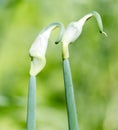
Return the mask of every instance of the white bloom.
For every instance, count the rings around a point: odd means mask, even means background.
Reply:
[[[48,44],[48,41],[52,30],[57,26],[58,26],[62,27],[61,30],[62,28],[61,32],[63,29],[62,25],[58,23],[53,23],[51,24],[40,33],[39,34],[35,41],[33,43],[29,51],[29,53],[32,59],[31,63],[30,74],[30,75],[35,76],[43,69],[46,63],[46,59],[45,56]],[[59,38],[63,37],[61,35],[63,34],[61,33],[59,37]],[[58,42],[62,39],[57,39],[59,40],[56,42]]]
[[[102,21],[100,16],[97,12],[93,11],[93,12],[86,15],[78,21],[74,22],[72,22],[68,25],[67,29],[66,29],[62,39],[63,47],[63,58],[65,59],[69,57],[69,53],[68,48],[69,43],[73,42],[79,37],[82,32],[83,27],[85,23],[90,17],[95,16],[97,20],[99,26],[100,32],[105,34],[106,35],[105,31],[104,33],[103,30]]]

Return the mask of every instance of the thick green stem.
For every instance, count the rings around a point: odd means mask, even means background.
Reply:
[[[28,97],[27,112],[27,130],[36,130],[36,77],[34,76],[32,76],[31,75],[29,84]]]
[[[74,92],[71,73],[69,62],[68,59],[64,59],[63,62],[63,70],[64,78],[65,90],[66,100],[67,108],[68,116],[68,120],[69,130],[78,130],[78,122],[76,108],[74,96]]]

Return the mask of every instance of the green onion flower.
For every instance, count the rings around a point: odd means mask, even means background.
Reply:
[[[60,42],[64,32],[64,28],[62,24],[57,22],[56,22],[54,23],[53,23],[48,26],[40,32],[38,36],[32,45],[30,49],[29,53],[32,59],[31,64],[30,75],[35,76],[43,69],[46,63],[46,61],[45,56],[48,44],[48,41],[51,33],[53,29],[57,28],[55,27],[60,27],[61,31],[60,29],[60,33],[56,41],[56,43]]]
[[[67,106],[68,120],[69,130],[77,130],[79,129],[77,115],[75,102],[74,95],[74,91],[72,79],[70,66],[69,61],[69,54],[68,45],[72,42],[73,42],[79,37],[82,32],[83,27],[86,21],[93,16],[95,17],[98,23],[99,28],[100,32],[101,33],[105,34],[107,36],[105,32],[103,30],[102,20],[100,15],[96,12],[94,11],[86,15],[78,21],[72,22],[68,25],[67,29],[66,29],[62,39],[62,48],[63,64],[63,73],[64,77],[65,91],[66,100]]]
[[[60,27],[60,32],[58,37],[56,41],[56,43],[60,42],[62,38],[64,32],[64,28],[62,24],[57,22],[58,23],[53,23],[48,26],[41,31],[36,39],[32,45],[29,52],[30,54],[31,60],[30,77],[28,92],[28,96],[27,113],[27,130],[36,130],[36,76],[44,67],[46,63],[46,61],[45,56],[48,44],[49,36],[50,38],[51,31],[57,27]]]
[[[63,47],[63,58],[65,59],[69,57],[68,45],[72,42],[73,42],[79,37],[82,32],[83,27],[86,21],[93,16],[95,17],[98,23],[99,28],[100,32],[101,33],[105,34],[107,37],[107,35],[103,30],[102,20],[100,15],[95,11],[94,11],[90,13],[81,18],[79,21],[72,22],[70,23],[65,31],[64,35],[62,39]]]

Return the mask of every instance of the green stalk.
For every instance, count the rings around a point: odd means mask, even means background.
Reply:
[[[36,130],[36,77],[34,76],[30,76],[30,79],[28,91],[28,97],[27,112],[27,130]]]
[[[64,78],[65,90],[66,102],[67,108],[68,120],[69,130],[78,130],[78,122],[76,108],[74,96],[74,91],[73,86],[71,73],[69,61],[68,59],[64,59],[63,62],[63,72]]]

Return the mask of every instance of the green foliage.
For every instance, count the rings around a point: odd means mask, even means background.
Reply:
[[[95,10],[101,14],[104,26],[104,31],[108,34],[107,38],[98,33],[97,24],[94,19],[87,22],[79,39],[74,44],[70,45],[70,61],[72,69],[73,78],[77,108],[78,113],[80,130],[114,130],[118,129],[118,111],[117,107],[118,95],[118,59],[117,61],[118,49],[117,39],[118,21],[117,14],[118,10],[117,5],[118,5],[118,1],[93,0],[89,1],[83,0],[74,0],[62,1],[64,0],[57,1],[53,0],[49,1],[39,0],[0,0],[0,124],[1,130],[24,130],[26,127],[26,113],[28,88],[30,61],[28,53],[30,46],[37,35],[43,27],[54,21],[62,21],[66,26],[71,21],[79,19],[89,12]],[[37,128],[43,130],[63,130],[67,129],[67,122],[65,102],[61,56],[61,45],[52,44],[55,40],[55,35],[52,34],[52,38],[50,40],[47,56],[47,63],[45,68],[37,78],[37,114],[38,124]]]

